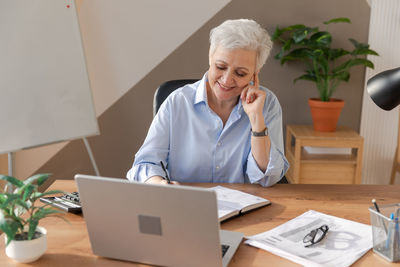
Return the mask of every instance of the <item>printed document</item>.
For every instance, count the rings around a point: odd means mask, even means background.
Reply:
[[[313,210],[309,210],[301,215],[269,231],[252,236],[247,237],[245,243],[265,250],[305,266],[332,266],[339,267],[349,266],[356,261],[370,249],[372,248],[372,239],[371,226],[348,220],[324,214]],[[314,229],[318,228],[325,224],[330,228],[322,241],[310,247],[304,247],[303,238]]]

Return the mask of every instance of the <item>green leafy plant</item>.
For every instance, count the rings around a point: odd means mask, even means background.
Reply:
[[[5,187],[3,192],[0,192],[0,228],[7,236],[7,245],[13,240],[30,240],[34,238],[36,229],[40,220],[51,215],[65,219],[57,214],[64,212],[48,207],[48,205],[35,206],[35,201],[44,196],[54,194],[64,193],[63,191],[57,190],[53,190],[42,193],[38,191],[38,187],[44,183],[48,178],[50,174],[38,174],[28,178],[24,181],[21,181],[11,176],[0,175],[0,180],[4,180],[13,185],[16,189],[11,193],[7,193],[9,184]]]
[[[300,24],[296,24],[283,28],[277,27],[272,37],[273,40],[282,44],[282,48],[275,58],[280,61],[282,65],[289,61],[299,61],[304,62],[307,67],[304,74],[296,78],[294,82],[298,80],[306,80],[315,82],[321,101],[328,101],[341,81],[349,81],[350,75],[349,69],[354,66],[361,65],[371,68],[375,68],[371,60],[365,59],[365,55],[378,55],[378,53],[370,49],[368,44],[361,43],[351,38],[349,40],[355,48],[351,51],[340,48],[331,48],[332,38],[332,34],[327,31],[320,31],[318,27],[311,27]],[[350,19],[346,18],[336,18],[322,23],[326,25],[333,23],[351,23]]]

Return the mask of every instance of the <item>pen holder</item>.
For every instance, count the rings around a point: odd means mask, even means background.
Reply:
[[[380,212],[376,211],[375,207],[369,207],[372,230],[373,240],[373,251],[381,256],[387,260],[392,262],[396,262],[400,260],[400,238],[399,223],[398,219],[400,211],[400,203],[395,204],[385,205],[380,205],[379,208]],[[391,219],[391,214],[393,214],[393,219]]]

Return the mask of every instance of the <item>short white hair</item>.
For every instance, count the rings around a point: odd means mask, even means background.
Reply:
[[[261,27],[258,23],[253,20],[245,19],[238,19],[236,20],[227,20],[210,31],[210,43],[209,56],[212,56],[218,46],[228,49],[243,49],[256,51],[256,70],[259,71],[265,63],[269,55],[272,48],[272,42],[267,30]]]

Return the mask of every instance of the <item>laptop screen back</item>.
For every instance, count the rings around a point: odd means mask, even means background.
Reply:
[[[82,208],[94,254],[101,256],[118,259],[158,265],[177,266],[221,266],[221,254],[216,196],[215,192],[205,189],[183,186],[168,186],[133,183],[123,179],[109,178],[81,175],[75,176],[78,187]]]

